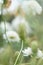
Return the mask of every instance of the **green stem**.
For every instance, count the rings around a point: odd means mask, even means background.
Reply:
[[[9,44],[10,42],[8,40],[6,32],[6,22],[4,20],[5,29],[6,39],[8,42]]]
[[[18,60],[23,48],[23,40],[22,43],[21,49],[18,56],[17,57],[15,62],[14,65],[16,65]]]

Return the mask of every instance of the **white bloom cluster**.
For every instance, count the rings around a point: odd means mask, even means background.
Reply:
[[[9,42],[19,42],[20,40],[19,35],[14,31],[7,31],[6,34],[3,34],[3,38],[6,40],[7,38]]]
[[[33,14],[40,14],[42,12],[42,7],[37,2],[36,0],[30,0],[29,1],[28,0],[26,1],[26,0],[22,1],[22,3],[20,1],[17,0],[11,0],[11,3],[10,6],[8,8],[3,9],[3,12],[5,12],[6,13],[6,9],[10,13],[13,12],[13,11],[16,12],[18,10],[19,6],[22,8],[23,11],[27,14],[30,13],[30,9],[32,11]],[[10,36],[13,38],[14,35],[12,35],[13,32],[11,32],[14,29],[16,32],[19,32],[20,29],[20,25],[24,26],[24,29],[23,30],[25,31],[26,34],[28,35],[30,33],[33,31],[31,30],[30,25],[29,25],[27,20],[25,20],[25,17],[22,16],[21,14],[17,16],[16,18],[13,20],[11,25],[9,23],[6,23],[6,25],[4,24],[4,22],[1,23],[0,25],[3,31],[5,31],[5,26],[6,26],[6,31],[9,31],[11,33],[9,37],[9,33],[8,32],[6,34],[8,34],[8,39]],[[11,26],[11,25],[13,25]],[[22,27],[23,28],[23,27]],[[13,40],[14,40],[14,39]],[[11,41],[11,40],[10,41]]]
[[[33,53],[31,48],[29,47],[26,49],[22,50],[23,56],[29,56],[30,54],[30,57]],[[37,54],[37,58],[42,58],[43,60],[43,55],[42,51],[38,49]]]
[[[41,14],[42,10],[42,8],[39,3],[35,0],[22,0],[24,1],[18,0],[10,0],[11,2],[10,6],[7,8],[3,8],[3,14],[6,14],[8,11],[11,15],[11,13],[15,14],[18,10],[20,8],[23,10],[20,12],[24,13],[23,12],[26,14],[30,14],[31,12],[33,15],[40,14]]]

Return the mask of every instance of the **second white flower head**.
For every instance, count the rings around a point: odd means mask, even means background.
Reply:
[[[42,8],[39,3],[35,0],[31,0],[27,1],[24,1],[21,7],[22,7],[23,10],[25,14],[33,13],[32,14],[34,15],[43,13],[42,12]]]
[[[12,31],[7,31],[6,34],[3,35],[3,37],[5,40],[7,36],[8,41],[13,42],[19,42],[20,40],[19,36],[16,32]]]

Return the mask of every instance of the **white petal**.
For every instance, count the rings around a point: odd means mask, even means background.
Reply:
[[[38,49],[37,56],[38,58],[42,58],[43,56],[43,55],[42,51]]]

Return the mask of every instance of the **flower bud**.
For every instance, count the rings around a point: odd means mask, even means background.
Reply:
[[[25,21],[25,18],[20,15],[18,15],[12,22],[12,26],[15,31],[18,32],[19,35],[22,40],[24,40],[25,36],[27,36],[31,31],[30,25],[28,23],[26,19]]]
[[[31,44],[32,51],[35,53],[37,52],[38,46],[37,41],[32,41]]]

